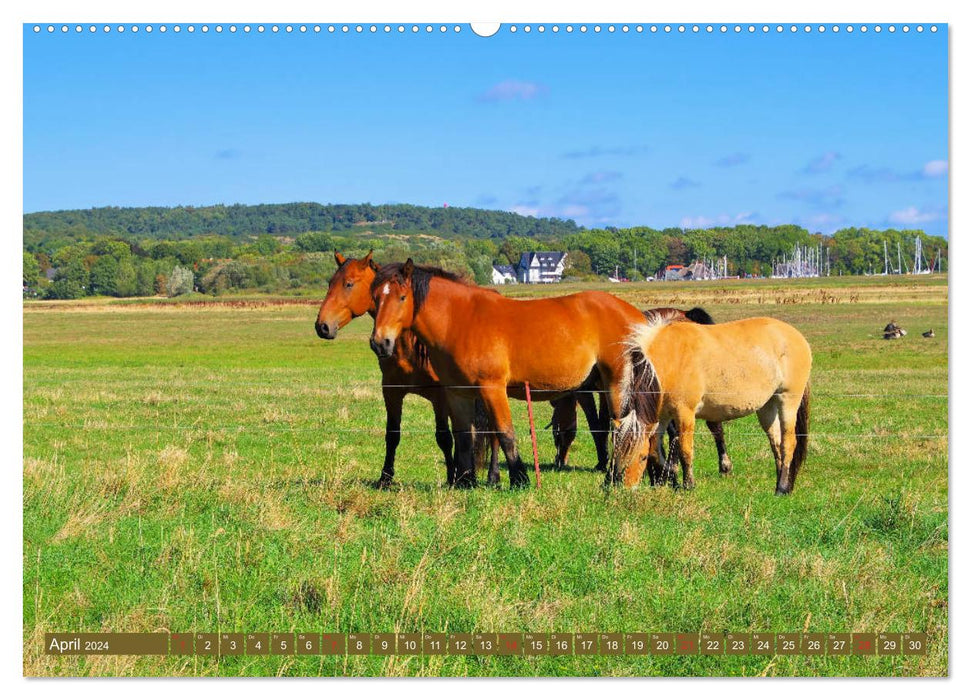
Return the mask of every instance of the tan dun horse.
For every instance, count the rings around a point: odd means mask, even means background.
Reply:
[[[770,318],[754,318],[715,325],[671,323],[655,316],[636,328],[628,339],[628,360],[633,370],[624,383],[624,411],[638,419],[624,422],[616,438],[613,480],[631,486],[638,483],[648,462],[658,459],[659,437],[672,421],[679,434],[683,484],[687,488],[693,487],[693,441],[696,417],[719,423],[756,413],[774,454],[777,474],[776,494],[789,494],[807,453],[809,422],[809,384],[812,356],[809,344],[799,331],[786,323]]]
[[[427,348],[431,364],[447,392],[456,442],[456,486],[471,486],[476,481],[471,458],[471,427],[475,397],[480,397],[496,431],[508,464],[511,487],[529,486],[529,478],[518,453],[507,395],[523,400],[527,381],[537,401],[560,398],[575,390],[590,390],[599,378],[606,393],[609,415],[616,425],[622,412],[622,381],[631,374],[624,340],[645,317],[638,309],[607,293],[590,291],[557,298],[515,300],[468,284],[455,275],[433,267],[415,266],[411,258],[405,263],[382,266],[371,288],[377,312],[370,345],[380,358],[392,357],[403,332],[411,330]]]
[[[561,466],[560,455],[563,454],[562,464],[566,464],[565,457],[577,432],[576,409],[577,401],[566,397],[553,402],[554,410],[552,425],[554,438],[558,449],[557,466]],[[662,438],[658,446],[661,459],[649,473],[651,486],[666,482],[676,483],[676,475],[673,470],[673,464],[677,456],[678,434],[672,422],[667,429],[670,447],[669,456],[665,457]],[[606,402],[602,401],[600,415],[591,417],[594,407],[592,403],[583,407],[594,435],[598,454],[597,470],[605,471],[608,459],[606,437],[610,429],[610,423],[606,413]],[[660,307],[644,311],[645,319],[658,319],[666,323],[689,322],[711,325],[716,323],[704,309],[696,307],[686,311],[670,307]],[[725,445],[723,427],[719,422],[705,421],[714,440],[718,457],[720,474],[727,475],[731,473],[733,466]],[[581,399],[589,396],[588,392],[578,392],[574,395]],[[600,441],[596,439],[597,432],[601,437]]]

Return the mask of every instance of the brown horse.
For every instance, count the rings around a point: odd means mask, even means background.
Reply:
[[[454,481],[453,439],[449,430],[447,404],[436,374],[430,365],[426,349],[410,331],[405,331],[396,346],[392,357],[378,360],[382,375],[382,389],[386,410],[386,455],[378,485],[387,486],[394,477],[395,452],[400,441],[400,426],[403,401],[407,394],[414,393],[430,400],[435,413],[436,440],[445,457],[448,484]],[[368,313],[373,316],[377,313],[369,290],[378,268],[370,253],[362,259],[347,258],[335,251],[335,258],[338,268],[329,283],[328,293],[321,306],[314,326],[318,336],[325,339],[335,339],[339,330],[356,318]],[[576,400],[566,397],[560,402],[554,402],[554,436],[557,447],[556,465],[565,465],[572,437],[567,443],[561,436],[570,433],[568,403],[573,407],[572,435],[576,433]],[[489,469],[488,483],[495,484],[500,480],[496,456],[499,444],[484,415],[477,415],[475,422],[477,438],[475,448],[478,462],[484,461],[487,441],[493,453]],[[578,397],[590,423],[598,455],[598,469],[606,469],[607,455],[607,434],[600,429],[593,397],[587,394]]]
[[[594,388],[598,376],[604,388],[610,417],[617,426],[622,410],[622,383],[631,370],[624,342],[633,328],[645,321],[642,312],[610,294],[590,291],[557,298],[515,300],[469,285],[457,276],[439,269],[417,266],[410,260],[382,267],[371,288],[377,312],[370,346],[380,358],[392,357],[403,331],[411,330],[428,349],[430,361],[447,391],[456,440],[456,485],[471,486],[476,481],[471,458],[471,424],[475,397],[481,398],[497,433],[509,468],[510,484],[514,487],[529,486],[529,478],[518,453],[507,395],[520,399],[525,398],[525,382],[529,382],[533,396],[547,400]]]
[[[413,393],[430,401],[434,409],[436,441],[445,459],[448,484],[453,484],[454,478],[453,437],[449,429],[449,414],[445,394],[428,361],[427,352],[415,335],[409,332],[403,334],[393,353],[378,360],[382,376],[382,390],[386,411],[385,458],[378,486],[387,487],[393,480],[396,449],[400,441],[400,428],[403,402],[406,395]],[[340,328],[361,315],[375,312],[370,292],[370,287],[377,269],[370,252],[360,260],[346,258],[335,250],[335,258],[338,268],[330,281],[327,296],[321,306],[315,324],[316,335],[325,339],[335,339]]]
[[[693,487],[693,440],[696,417],[721,422],[756,413],[769,441],[776,462],[778,495],[790,493],[807,452],[809,424],[809,378],[813,359],[808,342],[794,327],[772,318],[755,318],[710,326],[670,322],[652,317],[635,329],[628,340],[628,360],[633,369],[624,385],[624,409],[636,416],[636,421],[625,421],[616,441],[613,480],[631,486],[638,483],[648,462],[659,460],[658,441],[669,423],[674,423],[679,433],[679,449],[684,487]]]

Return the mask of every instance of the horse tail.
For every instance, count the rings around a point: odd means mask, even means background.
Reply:
[[[650,322],[635,327],[626,342],[624,377],[621,383],[621,413],[614,435],[614,459],[613,480],[619,481],[626,466],[637,452],[644,439],[648,438],[658,421],[661,387],[655,368],[645,353],[645,349],[653,332],[662,322]]]
[[[796,433],[796,442],[789,471],[789,484],[791,489],[799,470],[807,455],[810,423],[810,387],[807,383],[796,417],[795,429]]]
[[[695,307],[684,313],[685,317],[689,320],[701,325],[713,325],[716,323],[709,314],[703,309],[699,307]]]

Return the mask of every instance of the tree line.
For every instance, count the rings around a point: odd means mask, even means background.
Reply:
[[[726,257],[729,275],[770,276],[773,264],[797,245],[821,247],[833,275],[883,272],[885,243],[895,268],[899,243],[902,258],[912,264],[915,237],[921,237],[927,265],[932,265],[939,251],[946,271],[947,240],[915,230],[845,228],[827,236],[793,225],[773,226],[742,225],[701,229],[654,229],[650,227],[583,229],[576,224],[473,209],[441,209],[442,214],[453,211],[478,212],[447,220],[431,216],[436,210],[406,205],[322,207],[342,217],[340,226],[300,231],[262,231],[273,206],[293,207],[276,225],[301,229],[290,217],[307,206],[319,212],[322,205],[265,205],[261,207],[206,207],[203,214],[187,219],[189,208],[84,210],[91,214],[82,229],[73,228],[87,215],[73,211],[25,215],[24,295],[34,298],[72,299],[87,296],[176,296],[193,292],[212,295],[247,290],[278,293],[325,286],[334,269],[333,249],[358,257],[373,248],[377,261],[413,259],[464,273],[481,285],[491,283],[492,264],[516,264],[522,253],[532,250],[567,251],[566,278],[591,279],[617,274],[630,280],[661,275],[665,266]],[[106,228],[111,212],[152,212],[151,220],[189,220],[185,232],[156,226],[149,236]],[[216,209],[239,214],[231,234],[213,232],[208,222]],[[483,227],[466,232],[457,226],[464,218],[479,220]],[[253,209],[254,230],[243,227],[241,209]],[[518,223],[502,235],[493,235],[504,218]],[[410,228],[398,228],[389,210],[396,209]],[[415,220],[403,218],[413,209]],[[368,214],[374,221],[357,219]]]
[[[254,205],[220,205],[201,207],[145,207],[127,208],[111,207],[31,213],[23,216],[24,247],[31,252],[48,251],[78,240],[88,240],[99,235],[124,238],[129,240],[160,239],[178,240],[210,235],[239,239],[265,234],[290,237],[309,232],[340,232],[362,227],[378,227],[399,232],[424,231],[446,238],[504,238],[510,236],[542,237],[567,235],[580,229],[572,220],[529,217],[510,212],[463,207],[425,207],[406,204],[371,205],[366,203],[353,205],[304,203]]]

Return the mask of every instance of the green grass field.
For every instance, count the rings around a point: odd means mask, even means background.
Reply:
[[[696,490],[648,489],[603,491],[589,434],[579,436],[567,471],[552,471],[553,445],[548,430],[539,433],[540,460],[545,467],[541,489],[448,491],[429,404],[413,396],[407,400],[394,490],[374,491],[384,451],[380,374],[367,342],[371,319],[358,319],[330,343],[315,337],[313,302],[252,300],[231,304],[31,303],[24,305],[23,641],[25,675],[524,675],[799,675],[945,675],[948,668],[948,295],[945,277],[617,285],[606,288],[640,306],[702,305],[719,321],[770,314],[802,330],[814,350],[812,429],[809,456],[791,497],[774,497],[775,473],[767,441],[753,416],[724,427],[736,473],[720,478],[712,442],[701,428],[696,441]],[[927,632],[930,652],[922,657],[475,657],[54,657],[43,655],[43,632],[685,632]],[[531,455],[525,403],[513,404],[521,452]],[[881,328],[893,318],[910,332],[903,340],[883,341]],[[506,290],[513,295],[567,293],[565,286]],[[549,423],[550,405],[538,404],[537,428]]]

